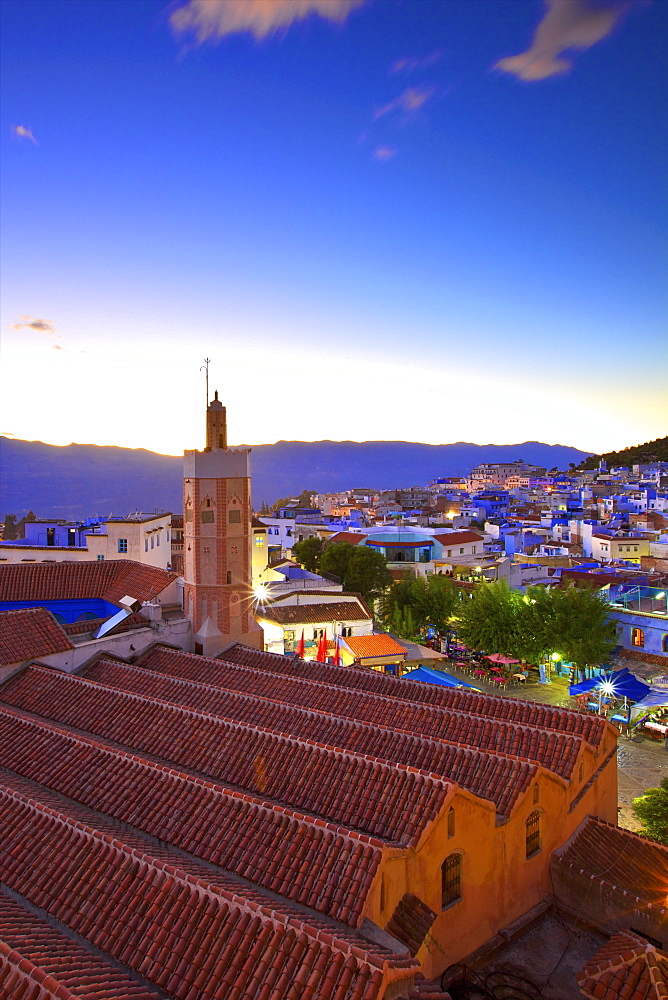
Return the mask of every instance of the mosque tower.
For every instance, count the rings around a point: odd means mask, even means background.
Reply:
[[[259,649],[263,649],[263,631],[254,619],[251,568],[252,516],[250,466],[250,449],[228,449],[227,444],[226,412],[216,392],[206,411],[206,449],[202,451],[184,451],[184,609],[192,624],[194,652],[214,656],[231,641],[239,641]]]

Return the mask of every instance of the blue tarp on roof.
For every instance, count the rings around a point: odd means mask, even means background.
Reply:
[[[569,686],[569,694],[576,695],[597,689],[602,685],[612,685],[612,691],[606,690],[606,694],[611,694],[619,698],[625,697],[630,701],[635,703],[644,698],[650,691],[650,686],[640,681],[625,667],[618,671],[609,671],[583,682]]]
[[[464,687],[479,690],[472,685],[445,672],[441,671],[437,671],[421,665],[417,668],[403,675],[403,679],[409,679],[450,687]]]

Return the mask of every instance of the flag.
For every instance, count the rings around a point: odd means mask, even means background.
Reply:
[[[304,635],[304,631],[302,628],[302,634],[297,646],[296,653],[298,657],[303,659],[304,655],[305,647]]]

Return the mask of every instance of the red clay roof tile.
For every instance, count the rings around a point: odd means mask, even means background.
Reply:
[[[52,614],[44,608],[31,608],[13,611],[0,612],[0,665],[20,663],[36,658],[72,649],[72,644]]]

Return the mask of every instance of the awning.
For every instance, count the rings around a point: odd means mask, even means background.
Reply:
[[[445,672],[439,671],[423,666],[420,666],[416,669],[404,674],[402,680],[409,679],[449,687],[462,687],[479,690],[472,685]]]
[[[591,691],[605,685],[606,687],[605,693],[619,698],[623,697],[634,703],[643,699],[650,691],[650,686],[640,681],[625,667],[618,671],[609,671],[577,684],[569,685],[569,694],[576,695]]]

